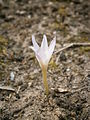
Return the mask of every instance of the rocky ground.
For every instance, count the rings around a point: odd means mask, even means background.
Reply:
[[[44,0],[4,0],[0,2],[0,120],[90,120],[89,113],[90,103],[89,99],[90,93],[90,45],[84,46],[73,46],[67,49],[63,50],[59,52],[60,49],[71,43],[90,43],[90,4],[89,0]],[[28,47],[32,45],[31,38],[32,34],[34,34],[38,43],[41,44],[43,34],[47,35],[48,40],[49,44],[50,42],[56,34],[57,39],[56,43],[56,47],[48,68],[48,81],[50,93],[47,98],[44,91],[41,69],[37,61],[33,52],[33,51]]]

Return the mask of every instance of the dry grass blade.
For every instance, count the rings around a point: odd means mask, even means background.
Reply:
[[[1,86],[0,84],[0,89],[3,90],[5,90],[15,92],[15,89],[14,89],[9,86]]]
[[[90,43],[73,43],[69,44],[55,52],[55,54],[57,54],[62,51],[67,49],[73,47],[86,46],[84,47],[90,46]]]

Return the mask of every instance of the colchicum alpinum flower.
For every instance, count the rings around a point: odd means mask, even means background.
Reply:
[[[48,85],[47,78],[47,70],[48,64],[53,53],[55,47],[56,41],[56,37],[52,40],[49,46],[48,47],[47,39],[46,35],[43,35],[43,39],[41,45],[41,46],[40,48],[36,41],[34,35],[32,35],[32,39],[33,47],[32,46],[30,47],[35,53],[37,59],[39,63],[42,70],[43,77],[43,81],[45,89],[46,95],[50,94],[49,93]]]

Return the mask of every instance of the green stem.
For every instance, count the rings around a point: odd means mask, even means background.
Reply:
[[[47,67],[45,68],[44,66],[42,69],[43,79],[43,81],[45,89],[45,92],[48,97],[49,91],[47,79]]]

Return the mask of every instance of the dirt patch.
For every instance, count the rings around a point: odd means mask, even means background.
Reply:
[[[86,43],[84,42],[90,43],[90,15],[89,13],[90,9],[89,5],[89,1],[79,0],[52,0],[46,1],[38,0],[32,1],[34,0],[14,0],[4,1],[0,3],[0,86],[3,86],[0,90],[0,119],[3,120],[63,120],[89,120],[89,112],[90,104],[89,99],[90,85],[89,87],[90,81],[90,47],[73,47],[65,50],[56,54],[54,53],[49,65],[48,70],[48,80],[50,93],[48,97],[45,96],[42,78],[41,70],[33,52],[29,48],[30,44],[32,46],[31,37],[34,33],[38,43],[40,44],[42,40],[43,34],[47,35],[48,40],[49,44],[56,33],[57,41],[55,52],[62,48],[65,44],[74,42],[76,43],[81,42]]]

